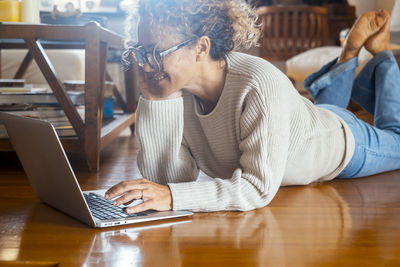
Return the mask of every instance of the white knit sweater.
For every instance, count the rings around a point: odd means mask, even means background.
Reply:
[[[198,104],[194,96],[186,92],[180,98],[156,101],[151,101],[141,98],[138,105],[136,131],[140,145],[138,157],[138,166],[144,178],[163,184],[168,184],[172,194],[174,210],[186,209],[196,211],[239,210],[249,210],[267,205],[272,200],[281,185],[300,185],[333,179],[349,162],[354,151],[354,139],[347,125],[335,114],[327,110],[314,106],[308,99],[301,97],[286,76],[268,62],[260,58],[234,52],[227,57],[227,74],[224,88],[217,104],[213,111],[206,115],[202,115]],[[196,181],[199,169],[209,176],[215,178],[210,181]]]

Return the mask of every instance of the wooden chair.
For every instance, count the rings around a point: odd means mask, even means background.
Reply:
[[[262,25],[262,35],[259,55],[267,60],[276,61],[283,61],[306,50],[316,47],[321,46],[325,44],[328,36],[327,13],[327,9],[323,7],[299,5],[293,5],[291,6],[262,6],[257,9],[257,14]]]

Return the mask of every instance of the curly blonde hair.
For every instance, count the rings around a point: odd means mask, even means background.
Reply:
[[[208,36],[211,41],[210,55],[215,61],[224,58],[231,51],[236,51],[249,48],[257,44],[260,34],[260,28],[257,22],[257,17],[254,9],[247,4],[244,0],[137,0],[138,9],[132,8],[130,13],[135,13],[142,17],[146,17],[146,21],[149,21],[152,27],[162,26],[167,26],[175,30],[178,35],[183,39],[196,38],[203,36]],[[136,30],[130,26],[133,17],[136,21],[135,14],[131,14],[130,19],[127,26],[134,30]]]

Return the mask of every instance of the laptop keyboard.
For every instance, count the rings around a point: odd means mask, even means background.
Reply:
[[[83,194],[91,212],[93,216],[101,220],[116,219],[135,217],[147,215],[155,211],[138,212],[140,213],[128,214],[126,213],[123,208],[114,206],[110,200],[106,200],[103,196],[93,193],[85,194]]]

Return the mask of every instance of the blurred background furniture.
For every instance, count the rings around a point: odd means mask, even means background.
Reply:
[[[120,50],[124,49],[124,39],[118,35],[101,27],[95,21],[83,26],[4,23],[0,24],[0,50],[7,49],[29,49],[14,77],[19,78],[23,77],[30,63],[34,59],[78,136],[62,139],[63,147],[69,152],[79,152],[84,154],[90,171],[99,171],[100,151],[126,128],[133,125],[135,119],[134,115],[136,104],[136,97],[133,82],[133,75],[131,71],[125,73],[126,89],[126,96],[125,101],[115,88],[114,92],[121,103],[124,114],[115,117],[115,119],[104,127],[102,127],[102,113],[105,81],[111,79],[106,70],[107,53],[108,49]],[[84,122],[66,93],[65,87],[57,74],[53,65],[46,53],[44,49],[84,49],[85,104],[85,117]],[[0,150],[8,150],[13,149],[7,139],[0,139]],[[67,71],[74,72],[73,66],[64,65],[63,68]]]
[[[328,44],[335,45],[339,45],[339,38],[340,32],[344,29],[351,27],[356,19],[356,10],[354,6],[348,4],[347,0],[333,0],[329,1],[320,1],[324,7],[328,9],[328,22],[329,40]]]
[[[318,70],[327,63],[340,55],[341,50],[341,46],[324,46],[322,47],[316,48],[309,50],[290,58],[286,62],[286,74],[293,80],[302,83],[304,79],[314,72]],[[400,0],[397,0],[395,4],[391,14],[392,18],[391,23],[391,34],[394,51],[395,55],[398,53],[396,47],[400,43],[397,39],[400,32]],[[356,73],[358,73],[363,66],[372,58],[372,55],[364,49],[362,49],[359,56],[359,66]]]
[[[309,75],[319,70],[323,66],[334,59],[340,55],[342,48],[339,46],[324,46],[312,49],[299,54],[291,58],[286,61],[286,74],[295,84],[298,88],[304,81]],[[372,57],[372,55],[364,49],[361,49],[359,57],[359,66],[356,71],[357,75],[360,70]]]
[[[307,92],[303,86],[304,79],[308,77],[311,74],[317,71],[324,65],[340,55],[341,51],[341,46],[323,46],[306,51],[288,59],[285,64],[286,66],[286,74],[294,83],[296,87],[302,95],[309,97]],[[391,43],[393,51],[398,63],[400,62],[400,0],[396,0],[391,13]],[[354,102],[351,100],[348,108],[352,111],[360,118],[369,123],[373,124],[373,117]],[[359,57],[359,66],[356,71],[356,76],[362,68],[373,56],[363,48],[360,52]]]
[[[304,5],[325,7],[328,12],[327,16],[328,22],[328,35],[327,44],[338,45],[338,40],[339,32],[343,29],[350,27],[353,23],[356,18],[356,11],[355,6],[350,5],[347,0],[249,0],[255,7],[266,6],[289,5]]]
[[[262,32],[261,45],[258,55],[268,60],[285,60],[306,50],[326,44],[328,30],[327,29],[327,12],[326,8],[314,6],[296,5],[285,5],[283,6],[262,6],[257,9],[257,14],[262,24]]]

